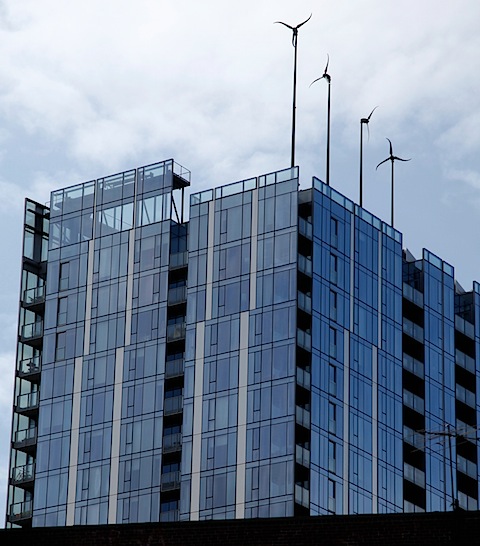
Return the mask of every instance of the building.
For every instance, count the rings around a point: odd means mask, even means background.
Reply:
[[[52,192],[50,209],[27,199],[26,209],[7,520],[7,526],[44,526],[242,518],[477,509],[479,486],[477,427],[480,407],[480,284],[467,293],[454,281],[454,268],[425,249],[419,261],[403,248],[401,234],[314,177],[310,189],[299,190],[298,167],[191,194],[188,221],[184,221],[184,195],[191,173],[171,160]]]

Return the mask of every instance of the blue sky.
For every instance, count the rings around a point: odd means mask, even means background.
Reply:
[[[331,185],[357,202],[358,198],[359,120],[378,105],[370,124],[370,138],[364,142],[364,207],[388,222],[390,215],[390,169],[386,164],[376,171],[374,166],[388,156],[387,136],[392,140],[395,154],[413,160],[397,165],[395,226],[404,233],[404,245],[419,257],[424,246],[455,266],[457,278],[467,291],[480,276],[480,256],[477,239],[480,221],[480,106],[479,35],[480,5],[476,0],[415,0],[323,1],[245,0],[241,3],[149,0],[84,0],[80,3],[55,0],[0,1],[0,39],[2,54],[0,68],[0,193],[1,253],[4,262],[0,304],[0,409],[4,417],[0,423],[0,513],[4,513],[9,448],[20,264],[23,201],[26,196],[47,203],[50,190],[172,157],[192,171],[192,189],[196,191],[287,167],[290,161],[291,99],[293,50],[290,30],[272,23],[279,19],[295,26],[313,13],[312,19],[300,30],[298,46],[297,158],[303,187],[309,184],[312,176],[325,177],[326,85],[323,80],[309,88],[310,82],[322,74],[329,53],[332,85]]]

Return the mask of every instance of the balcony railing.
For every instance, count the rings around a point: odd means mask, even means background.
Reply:
[[[165,362],[165,377],[168,378],[178,377],[184,374],[184,359],[177,359],[175,360],[170,360]]]
[[[19,522],[22,520],[29,519],[32,517],[33,507],[33,503],[32,500],[21,502],[10,505],[9,516],[9,522],[12,523]]]
[[[310,351],[311,349],[311,337],[310,333],[298,328],[297,331],[297,343],[300,347],[306,349],[304,350]]]
[[[15,432],[13,441],[15,449],[21,449],[35,444],[37,439],[37,427],[31,427],[33,428],[23,429]]]
[[[43,321],[41,320],[36,322],[24,325],[21,331],[21,336],[23,340],[31,340],[41,338],[43,334]]]
[[[403,356],[403,368],[409,371],[420,378],[424,378],[424,364],[416,359],[409,355],[404,353]]]
[[[296,444],[296,462],[308,468],[310,468],[310,451],[304,447],[300,445]]]
[[[160,512],[160,521],[163,522],[174,522],[179,520],[179,511],[177,510],[171,510],[164,512]]]
[[[423,303],[424,299],[422,293],[411,286],[404,282],[403,285],[403,296],[414,303],[418,306],[423,307]]]
[[[18,367],[18,372],[20,376],[27,376],[39,373],[41,368],[41,357],[42,356],[38,355],[33,357],[25,359],[20,361]]]
[[[299,290],[297,294],[298,302],[298,306],[299,308],[307,313],[311,314],[312,308],[312,300],[310,296],[300,291]]]
[[[312,275],[312,261],[311,259],[300,254],[298,256],[298,270],[305,274],[305,275],[310,276]]]
[[[11,474],[11,484],[19,486],[24,485],[33,481],[34,480],[35,466],[34,462],[29,464],[13,468]]]
[[[457,348],[455,354],[455,358],[456,364],[457,364],[462,367],[468,371],[472,373],[475,373],[475,360],[458,349]]]
[[[35,391],[30,393],[20,395],[17,397],[16,410],[18,412],[27,412],[38,408],[39,400],[39,391]]]
[[[169,491],[180,488],[180,471],[173,471],[161,475],[161,492]]]
[[[178,253],[174,253],[170,255],[170,260],[169,265],[170,269],[174,269],[184,267],[187,265],[188,261],[188,252],[180,252]]]
[[[307,238],[311,240],[313,236],[313,228],[312,223],[311,223],[303,218],[299,217],[299,224],[298,222],[299,228],[299,233]]]
[[[175,434],[170,434],[163,437],[163,452],[168,453],[175,452],[181,450],[182,446],[182,433],[173,433]]]
[[[45,285],[31,288],[24,291],[23,298],[23,302],[24,306],[31,306],[43,303],[45,300]]]
[[[423,343],[423,336],[424,332],[422,327],[408,319],[404,318],[403,323],[403,332],[418,341]]]
[[[474,331],[474,325],[470,322],[457,315],[455,315],[455,327],[457,331],[459,331],[469,337],[473,339],[475,334]]]
[[[175,324],[171,324],[167,326],[167,341],[171,342],[175,341],[179,341],[185,339],[186,328],[185,323],[179,323]]]
[[[297,384],[298,384],[308,390],[310,390],[311,381],[311,377],[310,372],[306,370],[299,367],[297,367],[296,372],[296,378]]]
[[[304,485],[308,485],[308,482],[302,482],[301,484],[299,483],[295,484],[295,502],[307,508],[309,508],[309,489],[305,487],[304,486]]]
[[[168,292],[168,305],[174,305],[186,302],[187,296],[187,286],[178,286],[180,287],[170,288]]]
[[[296,406],[296,420],[297,424],[299,424],[308,429],[310,428],[310,412],[308,407],[304,407]]]
[[[164,403],[164,415],[171,415],[179,413],[183,411],[183,396],[179,395],[180,396],[176,396],[165,398]]]

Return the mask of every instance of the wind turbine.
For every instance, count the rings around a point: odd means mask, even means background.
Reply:
[[[329,184],[330,160],[330,130],[331,106],[330,108],[331,100],[331,76],[327,73],[329,62],[329,56],[327,53],[327,61],[325,69],[323,75],[312,82],[310,86],[317,81],[325,78],[328,84],[327,107],[327,147],[326,170],[326,182],[328,186]]]
[[[380,165],[390,160],[392,164],[391,167],[391,223],[392,229],[394,226],[394,161],[397,160],[406,162],[411,160],[411,158],[407,159],[403,159],[399,157],[393,155],[393,149],[391,141],[387,138],[388,142],[389,140],[390,156],[382,161],[376,166],[376,171]]]
[[[291,156],[291,167],[293,168],[295,165],[295,137],[296,115],[296,83],[297,61],[297,47],[298,29],[302,26],[309,21],[312,16],[312,13],[306,20],[294,27],[285,23],[277,20],[274,24],[281,24],[292,30],[293,34],[292,39],[292,44],[294,48],[294,62],[293,85],[293,100],[292,123],[292,133]]]
[[[363,125],[366,125],[369,135],[368,125],[372,115],[378,106],[376,106],[371,112],[367,118],[361,118],[360,121],[360,204],[359,202],[361,208],[363,205]]]

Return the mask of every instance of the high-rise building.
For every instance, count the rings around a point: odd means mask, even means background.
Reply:
[[[337,514],[478,509],[479,487],[477,430],[480,406],[480,284],[467,293],[454,281],[454,268],[426,250],[418,261],[403,247],[401,234],[314,177],[309,189],[299,189],[298,167],[191,194],[188,221],[184,221],[184,195],[191,173],[171,160],[52,192],[49,208],[27,199],[26,207],[7,518],[7,526],[34,526]]]

